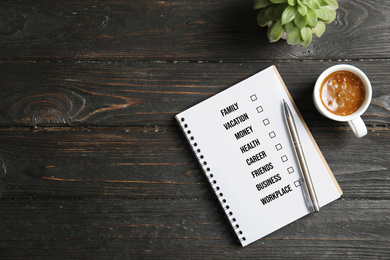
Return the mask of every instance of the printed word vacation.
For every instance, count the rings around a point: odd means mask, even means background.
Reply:
[[[248,114],[246,113],[243,114],[223,124],[223,125],[227,131],[228,130],[242,123],[243,122],[247,121],[249,118]]]

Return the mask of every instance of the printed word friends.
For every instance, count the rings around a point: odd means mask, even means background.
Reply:
[[[273,169],[274,168],[271,162],[267,164],[256,169],[251,172],[251,173],[253,177],[254,178],[255,178]]]

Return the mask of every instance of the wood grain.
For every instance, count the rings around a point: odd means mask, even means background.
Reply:
[[[388,40],[390,6],[385,1],[375,0],[360,0],[352,1],[340,0],[336,20],[327,26],[327,30],[319,40],[315,36],[312,44],[308,49],[298,46],[289,47],[284,41],[269,45],[266,35],[266,29],[258,27],[256,20],[257,12],[252,9],[252,1],[219,0],[193,1],[127,1],[123,0],[113,1],[55,1],[2,1],[0,8],[0,33],[2,37],[0,44],[1,51],[0,60],[56,60],[60,59],[103,60],[131,59],[136,60],[194,60],[209,61],[283,59],[385,59],[389,57],[390,45]]]
[[[23,259],[27,255],[48,259],[60,256],[64,258],[81,258],[86,255],[95,259],[118,258],[194,258],[215,258],[219,259],[254,258],[269,258],[282,257],[287,259],[302,258],[328,259],[333,258],[359,258],[363,255],[368,255],[373,258],[386,258],[390,252],[388,247],[389,239],[386,231],[389,227],[389,216],[382,213],[390,210],[388,201],[375,201],[359,200],[353,201],[339,200],[322,209],[320,213],[305,217],[244,248],[239,248],[235,235],[222,214],[217,202],[201,200],[177,200],[173,203],[169,200],[134,200],[104,198],[71,200],[65,199],[42,199],[38,201],[25,200],[5,201],[0,205],[0,210],[7,210],[6,214],[1,214],[2,228],[0,243],[6,248],[1,253]],[[10,218],[17,214],[19,218]]]
[[[70,128],[24,130],[4,129],[0,131],[0,151],[1,185],[0,194],[1,198],[30,197],[36,200],[62,197],[71,199],[109,197],[135,200],[152,199],[182,199],[191,200],[215,198],[215,196],[178,127],[152,128],[111,128],[84,129]],[[364,138],[358,141],[352,133],[328,129],[314,132],[314,137],[344,191],[343,198],[351,200],[358,199],[390,199],[389,173],[390,163],[386,155],[390,148],[390,131],[372,131]],[[375,147],[375,152],[367,153],[367,147]]]
[[[174,116],[178,113],[275,63],[271,62],[251,63],[125,63],[76,63],[72,62],[62,63],[41,63],[0,63],[1,78],[0,97],[3,101],[0,106],[0,125],[29,126],[127,126],[131,125],[144,126],[175,126]],[[304,63],[289,62],[276,64],[280,73],[309,126],[313,127],[346,126],[346,123],[337,123],[324,118],[315,110],[312,100],[312,90],[317,78],[323,70],[340,62],[326,62],[308,61]],[[348,62],[362,69],[372,81],[373,91],[373,99],[371,105],[363,117],[367,125],[373,129],[377,127],[388,127],[390,112],[390,88],[386,74],[390,69],[389,62]]]
[[[372,133],[360,142],[350,135],[341,136],[337,130],[331,134],[316,132],[320,145],[344,192],[343,199],[325,207],[321,213],[303,219],[257,242],[247,250],[238,250],[237,241],[214,195],[187,146],[183,136],[174,128],[134,128],[124,129],[108,129],[96,128],[88,129],[62,128],[10,129],[1,131],[1,213],[2,229],[0,241],[6,255],[21,257],[31,254],[49,259],[58,254],[70,257],[87,256],[96,258],[113,257],[158,257],[163,252],[166,257],[189,257],[193,254],[199,257],[218,257],[226,255],[230,257],[243,257],[255,254],[263,256],[284,255],[286,251],[312,258],[318,251],[338,257],[349,254],[356,256],[361,252],[379,257],[387,254],[387,232],[388,218],[384,214],[388,209],[389,188],[386,184],[389,163],[387,159],[374,157],[390,148],[388,131]],[[377,154],[368,154],[362,149],[382,142]],[[335,151],[339,151],[346,156],[336,156]]]
[[[57,1],[19,1],[0,0],[0,160],[0,259],[289,259],[388,259],[390,255],[389,208],[390,193],[389,160],[390,141],[389,30],[390,7],[386,1],[372,0],[340,1],[336,19],[320,39],[315,38],[309,48],[288,45],[284,42],[268,43],[265,29],[257,26],[256,11],[252,10],[252,1],[219,0],[187,1],[123,1]],[[227,218],[174,119],[176,114],[271,65],[276,65],[344,193],[342,198],[326,206],[318,213],[307,216],[244,248],[240,246]],[[373,87],[373,101],[363,117],[370,133],[362,139],[356,139],[347,124],[333,122],[319,115],[311,100],[313,86],[319,74],[329,66],[347,62],[362,69],[370,79]]]

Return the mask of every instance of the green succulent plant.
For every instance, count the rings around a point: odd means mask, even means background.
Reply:
[[[319,38],[324,32],[326,28],[325,23],[331,23],[336,17],[336,10],[338,6],[337,0],[254,0],[254,9],[259,10],[257,17],[258,24],[262,27],[268,26],[268,31],[267,33],[269,42],[276,42],[285,34],[286,39],[288,44],[292,45],[299,44],[307,48],[311,42],[313,33]]]

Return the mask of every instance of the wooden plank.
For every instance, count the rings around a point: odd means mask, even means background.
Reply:
[[[217,0],[195,1],[91,1],[2,1],[0,7],[0,148],[0,259],[147,259],[151,258],[190,259],[232,258],[367,259],[389,258],[390,185],[388,152],[390,148],[390,96],[388,55],[390,48],[388,37],[390,7],[385,1],[339,0],[340,8],[335,22],[329,25],[322,39],[315,39],[310,47],[289,46],[284,42],[273,44],[267,42],[265,30],[256,25],[256,11],[252,11],[252,1]],[[275,63],[344,192],[342,198],[324,207],[319,213],[309,215],[242,249],[218,201],[174,119],[175,114]],[[319,74],[330,65],[348,63],[362,68],[372,81],[374,91],[371,106],[363,116],[370,133],[362,139],[356,139],[346,124],[326,120],[315,111],[311,98],[313,85]]]
[[[192,152],[183,135],[178,127],[156,129],[136,127],[126,129],[122,128],[62,129],[1,129],[0,136],[0,198],[7,199],[18,198],[23,199],[27,197],[35,200],[55,198],[81,199],[85,198],[106,197],[129,199],[133,200],[142,199],[216,199]],[[314,137],[333,171],[344,193],[344,198],[353,199],[390,199],[390,185],[388,152],[390,148],[390,131],[372,131],[364,138],[358,139],[350,132],[341,132],[336,129],[314,131]]]
[[[176,1],[89,1],[44,1],[3,2],[0,7],[1,23],[0,60],[34,60],[83,59],[103,60],[111,59],[156,60],[225,60],[304,59],[387,59],[390,48],[388,37],[390,8],[386,1],[374,0],[369,4],[364,0],[349,1],[338,0],[340,7],[335,21],[329,25],[323,36],[319,40],[314,36],[313,44],[307,49],[300,46],[289,46],[284,41],[272,44],[268,43],[265,28],[258,27],[256,19],[257,12],[252,9],[252,1],[219,0],[191,1],[184,0]]]
[[[0,244],[2,248],[2,258],[7,256],[22,259],[29,257],[44,259],[52,259],[60,256],[66,258],[82,258],[86,256],[96,259],[109,258],[148,258],[152,257],[179,258],[242,258],[246,257],[267,258],[283,257],[288,258],[347,258],[356,259],[361,257],[382,258],[390,254],[388,233],[390,218],[388,214],[382,214],[390,210],[389,201],[355,200],[339,200],[325,207],[318,213],[309,215],[293,223],[242,249],[227,219],[215,201],[177,199],[173,201],[164,199],[150,200],[132,200],[113,198],[58,199],[32,200],[27,198],[23,200],[10,200],[0,203],[1,221]]]
[[[0,63],[0,98],[2,102],[0,106],[0,126],[113,126],[176,126],[174,116],[181,111],[272,65],[276,65],[287,86],[310,127],[344,127],[348,124],[334,122],[323,117],[315,110],[312,100],[312,90],[317,78],[327,67],[345,62],[309,61],[304,62],[292,62],[228,63],[155,63],[143,62],[139,63],[123,62],[112,63],[108,62],[97,63],[83,62],[49,63],[41,62],[37,63],[13,62]],[[362,69],[372,81],[373,89],[373,102],[363,117],[366,123],[371,128],[388,126],[390,115],[389,98],[390,88],[387,75],[390,70],[390,64],[386,61],[353,61],[347,62]]]

